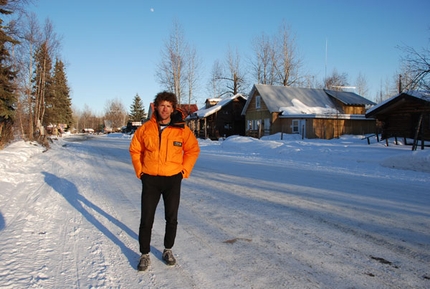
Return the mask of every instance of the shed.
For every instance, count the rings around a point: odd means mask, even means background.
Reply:
[[[405,91],[394,96],[384,101],[373,107],[366,113],[366,117],[377,119],[379,129],[381,130],[381,139],[387,139],[391,137],[400,137],[405,139],[405,143],[409,139],[413,139],[413,148],[415,150],[419,139],[423,149],[425,141],[430,141],[430,91]]]

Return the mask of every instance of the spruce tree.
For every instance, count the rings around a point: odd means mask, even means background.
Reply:
[[[3,28],[3,19],[0,18],[0,148],[5,147],[3,146],[13,139],[13,134],[12,127],[14,120],[16,100],[16,86],[14,82],[16,75],[10,63],[10,55],[8,49],[8,44],[16,44],[18,42],[8,35]],[[2,1],[0,5],[0,17],[13,13],[3,8],[7,3],[7,1]]]
[[[136,96],[135,96],[132,104],[130,107],[130,121],[134,122],[138,122],[143,120],[146,116],[144,107],[141,99],[137,93]]]
[[[52,75],[51,94],[50,92],[51,97],[46,100],[46,106],[47,106],[45,118],[45,123],[50,123],[54,125],[61,124],[66,124],[69,128],[73,122],[70,93],[70,89],[67,84],[67,80],[66,75],[64,69],[64,63],[60,60],[57,59],[54,66],[53,77]]]

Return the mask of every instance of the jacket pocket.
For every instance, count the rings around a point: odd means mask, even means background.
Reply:
[[[182,164],[183,160],[183,149],[182,145],[183,145],[182,141],[177,139],[178,138],[170,138],[168,139],[167,148],[167,161],[170,162],[175,163]]]

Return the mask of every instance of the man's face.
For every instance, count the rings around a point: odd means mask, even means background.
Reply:
[[[167,101],[161,101],[157,107],[156,108],[157,111],[160,119],[160,122],[164,124],[168,124],[170,121],[170,117],[174,110],[171,102]]]

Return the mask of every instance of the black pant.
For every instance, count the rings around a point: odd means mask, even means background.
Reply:
[[[182,173],[171,176],[151,176],[146,174],[142,175],[141,217],[139,231],[139,239],[140,251],[142,254],[146,254],[150,252],[150,246],[152,230],[156,210],[161,194],[163,197],[165,212],[165,219],[166,223],[165,227],[164,246],[165,248],[169,249],[173,247],[176,236],[178,222],[177,221],[178,211],[180,199],[180,193],[182,177]]]

